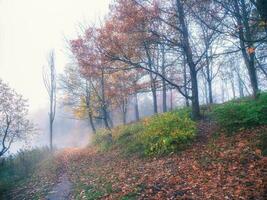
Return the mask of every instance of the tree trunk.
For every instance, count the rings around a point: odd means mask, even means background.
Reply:
[[[104,108],[102,108],[103,114],[103,118],[104,124],[106,129],[111,130],[111,129],[108,122],[108,114],[106,109]]]
[[[139,93],[135,92],[134,97],[134,103],[135,117],[136,121],[139,121],[140,119],[139,111],[138,100],[138,94]]]
[[[104,124],[106,129],[110,130],[110,127],[108,121],[108,114],[106,105],[105,92],[105,88],[104,73],[103,69],[102,68],[101,75],[101,91],[102,89],[101,93],[102,97],[101,102],[102,100],[101,104],[102,102],[101,108],[102,106],[102,112]]]
[[[162,93],[163,103],[162,101],[163,105],[163,112],[167,112],[167,92],[166,83],[167,82],[163,81],[163,89]]]
[[[152,73],[150,73],[151,89],[153,101],[153,106],[154,114],[157,114],[158,113],[157,104],[157,97],[156,84],[154,79]]]
[[[127,121],[127,100],[124,100],[123,103],[122,107],[122,111],[123,125],[126,125]]]
[[[154,83],[152,83],[151,88],[153,100],[153,106],[154,114],[157,114],[158,113],[157,102],[157,94],[156,87]]]
[[[208,56],[207,57],[207,64],[206,68],[207,78],[208,89],[209,101],[210,104],[213,104],[213,100],[212,87],[212,80],[211,75],[210,64]]]
[[[162,80],[162,85],[163,83],[162,90],[162,94],[163,112],[167,112],[167,87],[166,82],[163,78]],[[165,61],[165,49],[163,45],[161,45],[161,47],[162,61],[161,66],[162,76],[164,77],[166,76]]]
[[[170,90],[170,109],[172,112],[173,108],[173,92],[171,88]]]
[[[96,134],[96,129],[94,123],[92,114],[91,109],[91,94],[89,88],[88,81],[86,80],[86,104],[89,121],[89,123],[94,134],[95,132]]]
[[[224,82],[222,79],[220,84],[221,88],[220,86],[221,92],[221,99],[223,104],[225,101],[225,91],[224,93],[225,89],[224,91],[224,85],[223,87]]]
[[[204,79],[203,82],[204,88],[204,92],[203,90],[204,95],[203,100],[204,98],[203,102],[206,104],[209,104],[209,97],[208,86],[206,82],[206,79]]]
[[[127,123],[127,117],[126,113],[128,112],[124,111],[123,114],[123,125],[126,125]]]
[[[195,70],[192,70],[191,73],[192,90],[192,118],[195,119],[200,119],[200,108],[199,103],[198,90],[197,75]]]
[[[259,90],[258,85],[257,75],[255,65],[255,49],[253,45],[251,32],[250,29],[248,22],[248,15],[246,10],[246,6],[244,0],[241,0],[241,11],[240,9],[237,0],[234,0],[234,6],[236,14],[236,19],[239,27],[239,38],[240,42],[241,50],[245,63],[246,67],[247,67],[251,85],[253,93],[253,97],[256,99],[258,95]],[[245,32],[244,33],[243,26],[245,30]],[[244,42],[247,41],[247,44]],[[242,20],[243,18],[243,22],[242,24]]]
[[[242,81],[239,73],[237,71],[238,81],[239,95],[240,98],[243,98],[244,96],[244,90]]]
[[[91,112],[92,111],[88,111],[89,122],[92,130],[94,134],[95,132],[96,134],[96,130],[93,119]]]
[[[187,62],[190,70],[192,91],[192,118],[195,119],[200,119],[200,110],[198,92],[198,88],[197,73],[196,66],[193,60],[193,56],[192,51],[189,40],[189,37],[188,28],[185,21],[185,16],[184,12],[183,3],[181,3],[181,0],[176,0],[177,6],[177,13],[181,27],[182,40],[183,44],[183,49],[186,56]]]
[[[183,71],[183,75],[184,83],[183,83],[185,98],[185,103],[186,107],[189,107],[190,106],[189,101],[188,95],[189,97],[187,86],[188,83],[186,82],[188,81],[187,78],[187,73],[186,62],[186,58],[184,55],[183,64],[183,68],[184,66]]]
[[[107,118],[109,125],[110,128],[113,128],[114,126],[112,115],[112,112],[107,110],[107,114],[108,118]]]
[[[53,137],[53,122],[51,114],[50,113],[50,117],[48,118],[50,118],[49,129],[49,136],[50,146],[50,150],[53,150],[53,139],[52,141]]]

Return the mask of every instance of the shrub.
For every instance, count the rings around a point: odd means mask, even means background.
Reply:
[[[93,140],[93,145],[97,146],[100,150],[104,151],[110,149],[111,147],[120,149],[123,153],[130,154],[134,153],[140,155],[151,155],[168,153],[176,151],[183,149],[186,145],[190,143],[195,136],[196,130],[196,124],[190,118],[190,109],[182,109],[181,111],[179,110],[172,112],[156,115],[149,118],[145,118],[140,122],[122,126],[115,127],[111,132],[104,129],[99,131],[94,135]]]
[[[140,138],[143,133],[145,129],[144,124],[139,122],[139,123],[130,124],[125,126],[121,126],[117,128],[113,131],[113,138],[115,145],[119,147],[124,153],[128,154],[135,153],[139,154],[143,154],[143,150],[144,148]]]
[[[112,145],[112,136],[110,131],[106,129],[99,129],[101,130],[97,130],[96,134],[93,136],[93,140],[92,141],[93,145],[94,145],[100,148],[101,151],[105,151],[109,149]]]
[[[229,133],[231,133],[237,130],[245,128],[253,127],[259,125],[267,124],[267,93],[263,93],[259,96],[258,100],[247,99],[243,99],[236,101],[232,101],[215,107],[213,113],[214,116],[219,125]]]
[[[4,157],[0,159],[0,197],[13,186],[24,180],[29,177],[32,173],[37,167],[40,162],[47,158],[51,155],[49,149],[47,148],[37,148],[35,149],[19,151],[17,154],[8,156],[9,157]]]
[[[168,113],[160,114],[144,120],[145,128],[144,132],[141,137],[141,140],[144,146],[146,155],[161,154],[173,152],[182,149],[189,143],[190,143],[195,136],[196,130],[196,124],[190,119],[189,115],[185,113],[182,115],[177,112],[170,112]]]

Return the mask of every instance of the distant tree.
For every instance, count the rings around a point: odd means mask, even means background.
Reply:
[[[0,157],[4,155],[10,148],[13,143],[17,141],[25,141],[29,138],[26,136],[28,136],[35,132],[32,123],[27,119],[28,109],[27,100],[23,99],[21,95],[18,94],[13,90],[5,83],[0,79],[0,140],[1,144],[0,151]]]
[[[63,91],[64,95],[62,102],[64,106],[71,108],[75,117],[78,117],[78,119],[87,120],[94,134],[95,132],[96,134],[95,116],[94,112],[95,113],[97,102],[94,101],[93,94],[92,84],[90,80],[88,80],[79,73],[79,69],[77,65],[75,64],[71,64],[66,66],[63,75],[62,73],[59,80],[60,85],[60,89]]]
[[[54,59],[55,58],[53,49],[49,54],[48,59],[48,64],[45,68],[44,66],[43,74],[43,78],[44,84],[48,93],[49,97],[50,106],[49,111],[49,122],[50,148],[52,151],[53,147],[53,123],[55,118],[56,108],[56,75]]]

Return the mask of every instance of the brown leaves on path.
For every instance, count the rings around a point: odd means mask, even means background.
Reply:
[[[263,156],[261,151],[257,146],[259,135],[263,133],[267,133],[267,126],[258,127],[252,130],[243,130],[233,136],[228,137],[223,134],[216,134],[217,129],[212,124],[204,123],[200,123],[198,127],[200,132],[197,141],[188,149],[178,154],[173,154],[161,157],[147,158],[142,158],[135,156],[125,156],[118,150],[101,153],[92,148],[80,149],[66,149],[60,152],[56,155],[56,159],[51,160],[40,168],[30,181],[22,187],[17,189],[14,195],[15,199],[41,199],[45,197],[53,185],[57,183],[58,178],[62,173],[66,174],[72,183],[73,189],[70,199],[105,199],[110,200],[125,199],[156,199],[160,200],[165,199],[212,199],[216,200],[227,199],[254,199],[261,200],[266,199],[267,173],[267,159]]]
[[[267,131],[267,127],[262,127],[252,130],[243,131],[232,137],[227,137],[223,135],[216,138],[209,135],[214,131],[214,128],[208,124],[200,124],[200,130],[206,132],[202,137],[202,139],[184,152],[163,157],[151,158],[126,157],[121,155],[120,151],[116,150],[104,153],[98,153],[92,150],[78,151],[69,158],[68,171],[72,181],[77,184],[87,186],[93,188],[92,193],[99,192],[97,199],[171,199],[265,199],[267,166],[266,159],[261,154],[260,150],[255,147],[255,139],[260,132]],[[77,185],[75,197],[79,199],[90,198],[90,192],[85,195],[86,189],[81,189]],[[205,136],[207,136],[206,142],[203,142]]]

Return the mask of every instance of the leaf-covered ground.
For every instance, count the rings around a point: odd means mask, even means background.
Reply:
[[[160,157],[148,158],[141,158],[122,155],[119,150],[114,150],[110,152],[100,153],[92,149],[68,149],[57,155],[57,159],[59,171],[63,168],[73,186],[71,193],[70,199],[122,199],[124,200],[135,199],[242,199],[246,200],[251,199],[259,200],[267,199],[266,191],[267,181],[267,157],[264,157],[259,147],[259,139],[262,134],[267,134],[267,127],[263,126],[252,130],[243,130],[233,136],[228,137],[223,134],[218,134],[216,127],[207,123],[199,123],[200,136],[196,142],[189,148],[179,154],[174,154]],[[30,187],[39,187],[44,182],[42,178],[49,177],[44,172],[41,176],[39,173],[38,185],[34,185],[33,181],[24,187],[24,196],[33,197]],[[38,198],[45,197],[44,192],[40,192]],[[50,180],[50,187],[54,180],[52,177]],[[18,189],[16,191],[22,191]]]

